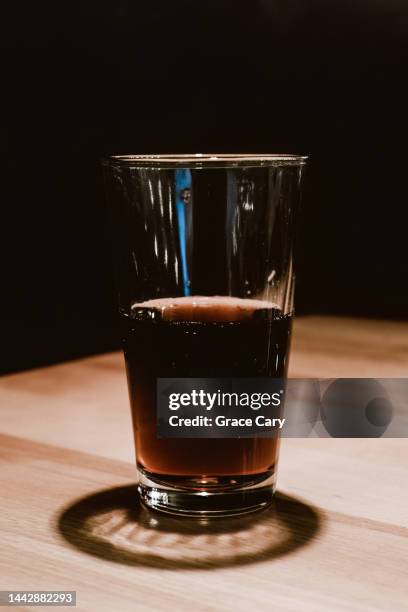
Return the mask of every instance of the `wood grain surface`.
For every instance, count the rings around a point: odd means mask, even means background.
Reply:
[[[285,439],[282,444],[276,503],[268,511],[250,517],[200,523],[150,514],[139,507],[134,485],[135,469],[123,359],[119,352],[4,377],[0,380],[0,542],[0,589],[77,590],[77,609],[94,611],[173,610],[390,611],[408,609],[408,504],[407,483],[408,449],[406,439]],[[291,363],[291,376],[334,377],[407,377],[408,324],[333,318],[306,317],[296,322]]]

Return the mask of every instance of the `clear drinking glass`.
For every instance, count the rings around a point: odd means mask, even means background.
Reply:
[[[218,515],[237,514],[262,508],[271,501],[275,487],[279,442],[278,438],[161,438],[157,436],[156,385],[158,378],[222,378],[265,377],[286,378],[293,308],[294,273],[293,268],[293,238],[300,197],[302,172],[307,158],[295,155],[197,155],[135,155],[111,156],[103,161],[108,198],[111,205],[122,334],[135,439],[140,498],[143,503],[157,510],[188,515]]]

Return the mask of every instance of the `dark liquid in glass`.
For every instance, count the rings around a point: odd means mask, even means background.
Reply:
[[[217,298],[191,297],[153,300],[134,306],[130,317],[124,317],[124,349],[138,463],[140,468],[151,474],[188,478],[202,483],[216,481],[218,477],[242,477],[273,472],[277,458],[278,440],[269,438],[183,439],[159,439],[156,435],[156,379],[161,377],[196,378],[237,377],[285,377],[291,327],[291,316],[282,314],[280,310],[267,302],[234,298]]]

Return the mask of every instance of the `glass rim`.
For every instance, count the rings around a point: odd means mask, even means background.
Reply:
[[[197,153],[195,154],[141,154],[107,155],[102,160],[103,165],[112,165],[121,167],[138,168],[196,168],[261,166],[298,165],[303,165],[308,161],[308,156],[292,154],[251,154],[224,154]]]

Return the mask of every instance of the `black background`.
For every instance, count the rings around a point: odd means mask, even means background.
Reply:
[[[286,152],[311,154],[304,199],[296,303],[298,313],[323,313],[395,318],[408,317],[406,214],[407,199],[406,96],[408,4],[402,0],[232,0],[162,1],[38,5],[18,3],[3,20],[1,39],[3,104],[1,149],[2,231],[1,248],[2,276],[0,306],[3,355],[0,369],[11,371],[117,347],[109,236],[99,159],[105,153],[193,152]]]

